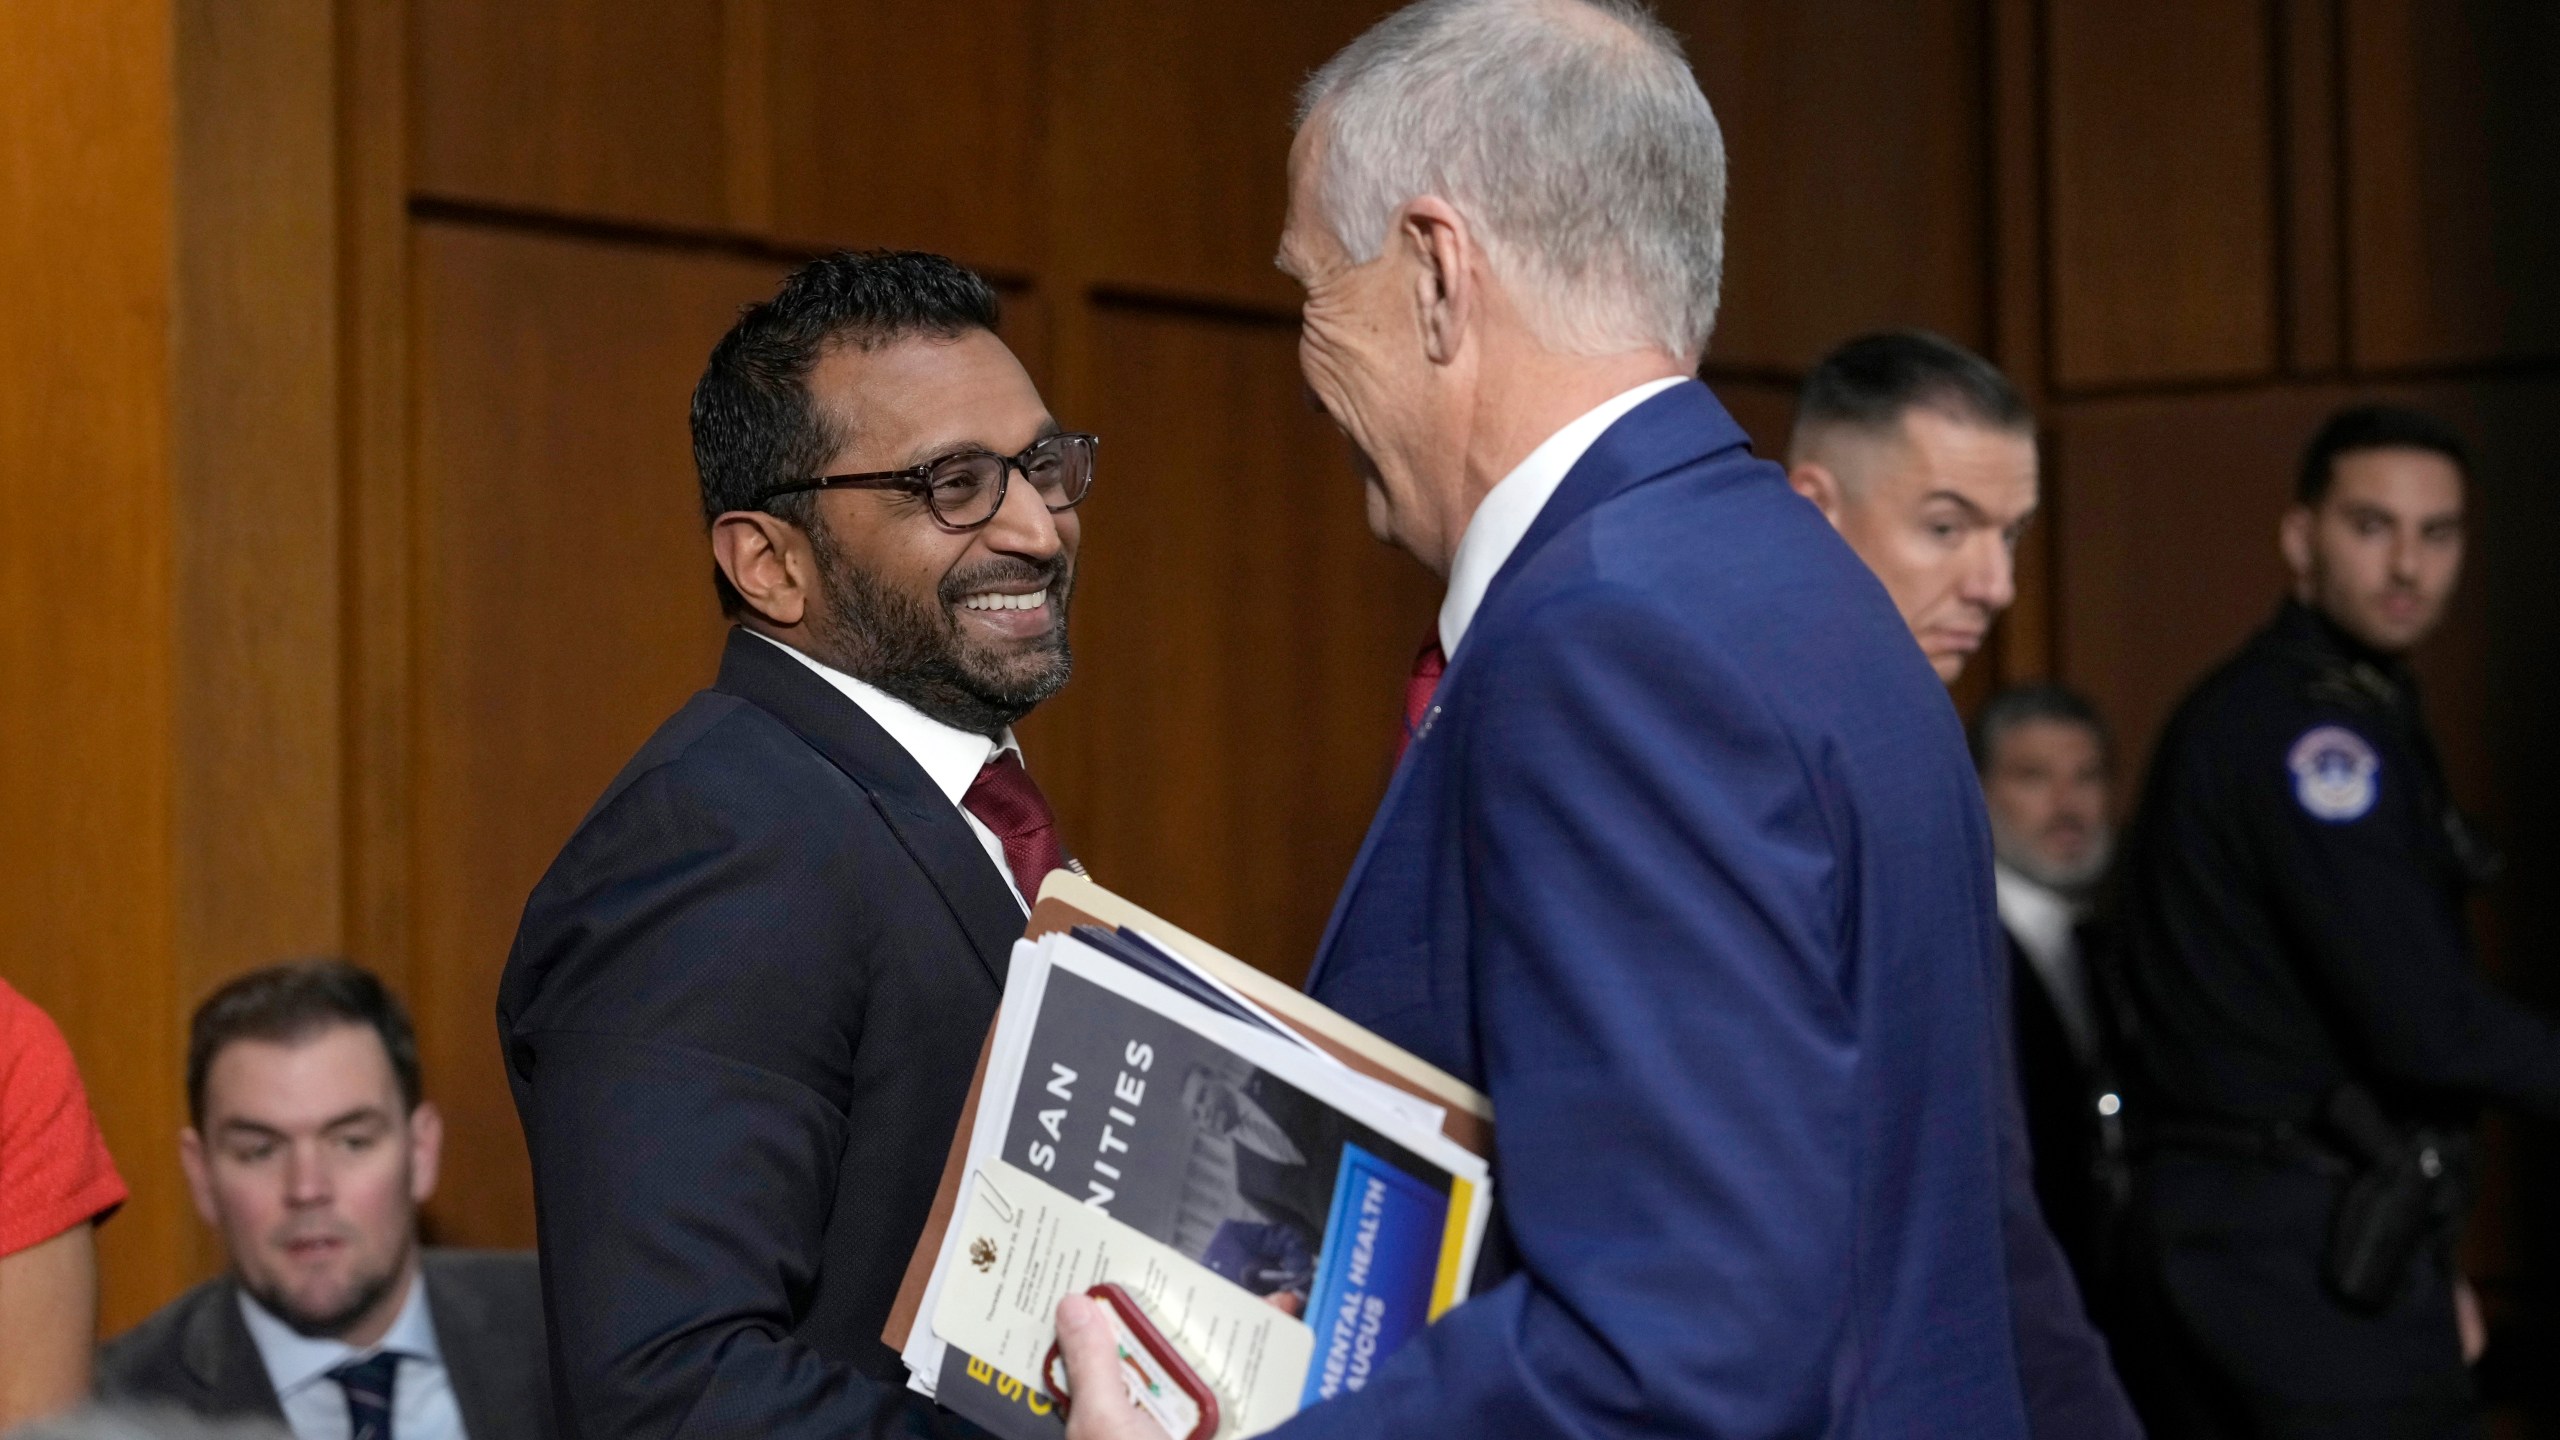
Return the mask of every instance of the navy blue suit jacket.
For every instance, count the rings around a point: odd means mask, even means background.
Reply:
[[[2003,961],[1982,803],[1953,708],[1878,582],[1698,383],[1655,395],[1606,432],[1576,465],[1490,587],[1389,790],[1339,902],[1309,984],[1324,1003],[1489,1092],[1497,1116],[1496,1199],[1517,1268],[1408,1344],[1360,1393],[1311,1409],[1283,1433],[1310,1436],[2025,1436],[2035,1388],[2090,1435],[2129,1430],[2122,1400],[2028,1192],[2000,1026]]]

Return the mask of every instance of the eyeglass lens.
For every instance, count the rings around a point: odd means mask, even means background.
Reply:
[[[1015,458],[982,453],[950,457],[936,465],[929,473],[927,499],[934,512],[950,525],[973,526],[991,519],[1001,499],[1008,468],[1018,463],[1048,509],[1061,511],[1078,503],[1089,488],[1093,471],[1093,447],[1080,436],[1056,436],[1039,442]]]

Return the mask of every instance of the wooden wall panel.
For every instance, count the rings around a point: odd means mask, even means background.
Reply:
[[[2306,389],[2227,396],[2136,398],[2070,407],[2055,424],[2051,464],[2068,479],[2058,517],[2059,645],[2065,679],[2089,691],[2118,734],[2128,782],[2147,758],[2158,727],[2189,686],[2271,614],[2289,582],[2275,540],[2301,446],[2343,394]]]
[[[1193,0],[1059,0],[1053,33],[1054,161],[1047,190],[1059,254],[1075,272],[1106,282],[1295,308],[1299,291],[1272,266],[1285,207],[1285,168],[1296,89],[1313,69],[1394,5],[1387,0],[1308,0],[1286,5],[1202,5]]]
[[[521,1138],[495,1044],[495,988],[524,899],[594,798],[656,725],[713,677],[721,631],[698,512],[686,421],[689,392],[711,347],[743,302],[771,292],[775,267],[715,257],[427,224],[416,235],[418,572],[415,1004],[429,1087],[448,1108],[452,1180],[433,1209],[444,1237],[468,1243],[530,1243],[531,1209]]]
[[[2260,376],[2272,371],[2277,351],[2273,144],[2269,10],[2260,0],[2184,0],[2177,4],[2119,5],[2096,0],[2061,0],[2048,10],[2048,136],[2055,379],[2067,388]]]
[[[338,237],[330,204],[335,176],[334,32],[331,10],[299,0],[180,0],[177,9],[177,315],[174,361],[177,695],[177,1001],[183,1014],[215,985],[270,961],[339,950],[346,943],[338,608]],[[195,1274],[224,1266],[219,1235],[191,1226]]]
[[[965,6],[919,6],[892,0],[754,0],[768,7],[764,39],[766,103],[761,136],[740,136],[742,147],[762,139],[771,153],[772,228],[784,235],[832,244],[929,249],[1012,275],[1027,275],[1035,266],[1045,208],[1039,168],[1042,106],[1049,77],[1041,5],[1035,0],[980,0]]]
[[[407,992],[410,978],[413,719],[410,622],[413,598],[409,401],[409,31],[405,0],[337,0],[341,152],[337,193],[341,243],[339,329],[344,559],[339,607],[343,620],[346,948]]]
[[[0,622],[0,975],[51,1012],[69,1038],[106,1136],[135,1197],[100,1235],[105,1327],[111,1330],[146,1313],[188,1267],[193,1222],[176,1163],[174,1137],[184,1118],[175,1066],[180,1000],[170,967],[175,935],[172,710],[174,521],[169,501],[175,72],[172,12],[164,0],[14,0],[0,8],[0,322]]]
[[[342,561],[337,410],[334,28],[331,9],[301,0],[180,0],[176,394],[176,854],[179,909],[175,979],[182,1007],[236,974],[272,961],[340,950],[345,934],[340,591]],[[195,1230],[195,1271],[210,1274],[225,1260],[218,1235]]]
[[[417,188],[439,197],[700,228],[727,221],[725,57],[723,47],[724,0],[410,0]]]
[[[2280,0],[2278,117],[2282,187],[2279,212],[2284,275],[2284,351],[2287,370],[2294,375],[2322,376],[2335,373],[2344,361],[2344,243],[2341,196],[2340,0]]]
[[[2555,67],[2560,67],[2560,7],[2489,0],[2349,0],[2346,9],[2344,84],[2353,359],[2367,368],[2430,365],[2528,355],[2560,356],[2560,167],[2560,111],[2551,104]]]
[[[1988,216],[1984,32],[1978,3],[1950,0],[1883,6],[1860,0],[1687,0],[1661,6],[1662,18],[1684,34],[1689,55],[1724,130],[1731,165],[1725,302],[1711,353],[1720,365],[1801,370],[1846,337],[1884,326],[1921,325],[1978,348],[1989,340],[1983,254]]]
[[[1342,438],[1302,399],[1293,326],[1111,307],[1095,317],[1101,358],[1093,426],[1106,437],[1105,464],[1085,513],[1082,571],[1073,618],[1079,674],[1033,732],[1034,762],[1055,797],[1070,841],[1098,879],[1287,979],[1302,975],[1379,796],[1391,761],[1403,680],[1436,610],[1439,584],[1410,559],[1370,538]]]

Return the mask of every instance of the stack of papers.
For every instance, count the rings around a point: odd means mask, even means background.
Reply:
[[[1082,878],[1058,872],[1043,887],[1027,937],[1014,948],[1001,1008],[931,1218],[885,1337],[906,1359],[913,1387],[1009,1440],[1054,1436],[1064,1428],[1039,1376],[1057,1300],[1108,1280],[1124,1287],[1219,1397],[1221,1439],[1266,1431],[1306,1405],[1360,1388],[1387,1356],[1467,1293],[1490,1214],[1490,1107],[1466,1086]]]

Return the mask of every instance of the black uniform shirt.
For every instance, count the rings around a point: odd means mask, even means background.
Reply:
[[[2486,1098],[2560,1115],[2560,1028],[2490,988],[2473,970],[2462,899],[2485,862],[2449,799],[2406,666],[2364,649],[2313,610],[2292,602],[2185,700],[2162,735],[2127,856],[2128,978],[2143,1026],[2141,1070],[2167,1114],[2306,1123],[2341,1082],[2359,1081],[2405,1118],[2461,1122]]]

